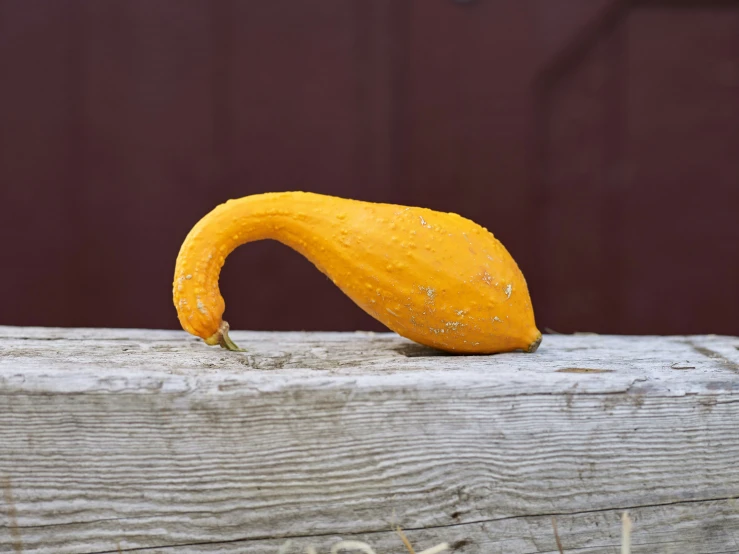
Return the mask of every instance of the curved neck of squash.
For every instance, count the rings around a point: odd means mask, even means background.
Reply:
[[[225,304],[218,286],[219,277],[226,258],[235,248],[248,242],[265,239],[275,239],[303,253],[305,247],[299,227],[303,212],[315,206],[321,195],[295,192],[261,194],[229,201],[217,207],[198,222],[189,233],[178,255],[175,273],[173,297],[183,329],[211,341],[221,326]]]

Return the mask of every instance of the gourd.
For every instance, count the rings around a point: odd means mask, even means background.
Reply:
[[[176,263],[173,287],[173,299],[182,327],[211,345],[218,344],[233,351],[238,349],[228,336],[228,325],[222,318],[226,306],[218,287],[219,274],[229,253],[241,244],[262,239],[274,239],[292,248],[307,258],[362,309],[400,335],[427,346],[455,353],[493,353],[520,350],[534,352],[542,339],[536,326],[531,300],[524,276],[507,250],[492,234],[479,225],[458,215],[423,208],[360,201],[304,192],[261,193],[228,201],[204,216],[191,230],[181,247]]]

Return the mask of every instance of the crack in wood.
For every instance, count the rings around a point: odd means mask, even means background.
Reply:
[[[486,519],[467,522],[453,523],[443,525],[419,527],[417,528],[409,527],[403,528],[407,531],[421,531],[450,528],[468,525],[491,523],[514,520],[524,518],[537,518],[568,517],[611,512],[619,512],[653,508],[687,505],[716,502],[733,502],[737,498],[733,496],[720,497],[701,499],[682,500],[671,502],[643,504],[638,504],[630,506],[602,508],[589,510],[552,512],[529,514]]]
[[[739,364],[729,359],[720,353],[707,347],[695,344],[693,341],[688,340],[684,343],[688,345],[695,351],[711,359],[719,360],[725,364],[732,371],[739,373]]]
[[[612,507],[587,510],[546,512],[499,517],[437,525],[433,525],[417,527],[404,527],[404,531],[412,532],[433,531],[476,525],[481,525],[521,519],[573,517],[612,512],[620,513],[646,509],[736,501],[736,497],[732,496],[706,498],[659,503],[639,504],[628,506]],[[205,541],[131,548],[123,549],[119,546],[114,550],[92,551],[80,554],[115,554],[119,552],[135,552],[159,549],[181,548],[186,547],[223,545],[239,543],[252,543],[260,541],[274,541],[324,539],[334,537],[338,535],[353,537],[394,533],[393,528],[346,531],[336,531],[317,533],[273,535],[265,535],[217,541]],[[148,515],[140,518],[111,518],[86,522],[79,522],[51,525],[50,527],[109,521],[148,519]],[[536,551],[527,554],[535,554],[541,551]],[[540,552],[551,552],[551,550],[545,550]],[[722,554],[720,551],[712,554]]]

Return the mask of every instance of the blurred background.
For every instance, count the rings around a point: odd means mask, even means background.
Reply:
[[[0,324],[179,328],[171,297],[174,263],[180,244],[197,220],[224,200],[267,191],[301,190],[457,212],[489,228],[513,254],[528,280],[539,327],[561,332],[739,334],[739,1],[703,0],[264,0],[0,0],[0,291]],[[229,321],[235,329],[294,330],[382,330],[306,260],[275,241],[242,246],[228,259],[221,279]]]

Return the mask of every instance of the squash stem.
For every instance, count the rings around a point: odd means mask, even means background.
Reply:
[[[219,344],[221,347],[230,351],[245,352],[246,350],[239,347],[235,344],[229,336],[229,325],[226,321],[222,321],[217,332],[212,336],[205,340],[206,343],[212,345]]]
[[[227,332],[224,332],[219,342],[220,346],[230,351],[244,352],[247,350],[237,346],[230,338]]]

